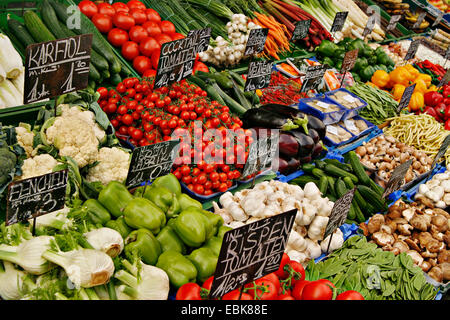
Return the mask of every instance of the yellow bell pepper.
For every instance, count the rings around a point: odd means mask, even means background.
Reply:
[[[404,85],[400,84],[395,84],[391,92],[392,95],[395,100],[398,101],[400,100],[406,88]]]
[[[412,81],[413,81],[417,78],[420,73],[419,70],[418,70],[411,65],[412,64],[408,64],[404,67],[407,69],[411,76],[409,80]]]
[[[419,92],[414,92],[411,97],[410,101],[408,105],[409,111],[417,111],[424,107],[424,97],[423,93]]]
[[[411,77],[411,75],[408,70],[404,67],[397,67],[397,68],[390,72],[389,75],[392,82],[392,85],[399,84],[406,86],[408,85]]]
[[[436,91],[439,89],[434,85],[431,85],[427,90],[427,92]]]
[[[379,70],[375,71],[371,78],[371,82],[378,86],[378,87],[383,88],[389,84],[390,78],[389,74],[386,71],[382,70]]]
[[[416,80],[420,79],[424,81],[427,87],[431,86],[431,83],[432,79],[430,75],[421,73],[416,77]]]
[[[414,85],[415,83],[416,85],[414,89],[414,92],[421,92],[423,94],[427,92],[427,86],[423,79],[417,79],[414,81]]]

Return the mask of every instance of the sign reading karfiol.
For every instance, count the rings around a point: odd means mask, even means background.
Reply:
[[[409,160],[401,164],[395,168],[388,182],[387,182],[385,190],[382,196],[382,198],[384,198],[397,190],[402,186],[405,176],[413,161],[412,159]]]
[[[330,234],[331,234],[338,228],[343,225],[346,219],[351,206],[356,188],[349,191],[340,198],[335,201],[334,205],[330,214],[329,219],[324,235],[324,239]]]
[[[247,77],[244,88],[244,92],[251,91],[258,89],[266,88],[270,83],[272,71],[273,62],[263,60],[265,61],[251,61],[249,64]]]
[[[224,234],[223,240],[210,292],[209,298],[213,298],[220,297],[229,292],[245,284],[275,271],[279,268],[282,256],[284,251],[297,214],[297,208],[284,213],[260,220],[229,231]]]
[[[62,170],[39,176],[13,182],[8,187],[6,215],[6,225],[10,225],[19,222],[25,221],[63,208],[65,203],[66,191],[68,175],[68,170]]]
[[[170,173],[179,145],[180,140],[171,140],[136,148],[133,151],[128,174],[126,181],[126,186],[131,187],[138,186],[144,182],[151,181],[160,176]]]
[[[265,43],[268,35],[269,29],[267,28],[258,28],[250,30],[250,31],[244,52],[244,56],[248,56],[255,55],[261,53],[264,49]]]
[[[90,57],[93,34],[85,34],[77,36],[29,45],[26,49],[24,91],[24,103],[26,104],[67,93],[87,88],[90,65]]]

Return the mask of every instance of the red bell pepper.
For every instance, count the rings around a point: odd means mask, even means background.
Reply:
[[[446,120],[450,119],[450,105],[447,105],[445,111],[445,117],[444,115],[445,120]]]
[[[439,93],[435,91],[431,91],[424,94],[424,101],[426,106],[430,106],[434,107],[441,103],[443,100],[443,96]]]
[[[432,107],[431,106],[427,106],[424,111],[423,113],[428,114],[434,117],[437,121],[441,122],[440,116],[438,115],[437,110],[436,110]]]
[[[450,106],[450,97],[448,97],[444,99],[443,102],[446,106]]]
[[[444,125],[445,130],[449,130],[450,132],[450,119],[445,122],[445,127]]]
[[[444,103],[441,103],[434,107],[435,112],[436,111],[437,115],[440,119],[441,120],[437,119],[435,120],[441,121],[441,122],[445,120],[445,116],[446,106]]]

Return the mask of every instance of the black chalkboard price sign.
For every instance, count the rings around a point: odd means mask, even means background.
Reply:
[[[331,234],[338,228],[343,225],[346,219],[351,206],[356,188],[349,191],[340,198],[335,202],[329,217],[329,219],[324,235],[324,239],[330,234]]]
[[[251,61],[249,64],[247,78],[244,87],[244,92],[253,91],[257,89],[261,89],[269,86],[271,78],[273,62],[269,61]]]
[[[438,26],[442,20],[443,18],[444,12],[439,10],[439,12],[435,20],[431,26],[431,28],[434,28]]]
[[[410,60],[414,58],[418,49],[418,48],[422,41],[419,39],[420,40],[415,40],[411,42],[407,52],[404,58],[405,62],[406,61]]]
[[[301,20],[296,23],[295,28],[292,35],[291,40],[292,42],[298,40],[304,39],[308,34],[310,28],[311,22],[311,20]]]
[[[154,88],[160,88],[174,82],[178,82],[186,78],[192,74],[198,46],[197,37],[194,36],[165,43],[161,46],[160,54],[157,71],[154,83]]]
[[[441,146],[436,155],[431,166],[430,173],[430,175],[432,171],[436,164],[445,154],[450,144],[450,134],[446,136],[441,145]]]
[[[369,17],[366,25],[363,31],[362,35],[364,38],[372,32],[375,26],[377,21],[379,21],[379,15],[376,13],[375,13],[370,16]]]
[[[450,44],[447,48],[446,53],[445,51],[444,59],[448,60],[449,58],[450,60]]]
[[[93,34],[84,34],[82,35],[40,43],[32,44],[26,48],[24,92],[24,103],[26,104],[67,93],[83,89],[87,87],[88,81],[92,40]]]
[[[402,16],[400,15],[393,15],[389,21],[387,28],[386,26],[386,31],[391,31],[395,29],[397,25],[397,24],[401,19]]]
[[[62,209],[65,203],[66,191],[68,175],[68,170],[62,170],[39,176],[14,182],[8,186],[8,190],[6,214],[6,225],[10,225],[19,222],[24,221]]]
[[[384,198],[399,189],[403,183],[406,174],[413,161],[412,159],[409,160],[401,164],[395,168],[388,182],[387,182],[385,190],[382,196],[382,198]]]
[[[220,252],[209,297],[214,298],[220,297],[229,292],[245,284],[278,270],[284,250],[295,220],[297,209],[293,209],[284,213],[271,217],[263,219],[229,231],[225,233]]]
[[[179,145],[180,140],[171,140],[136,148],[133,151],[128,174],[126,181],[126,187],[132,187],[137,186],[147,181],[151,181],[160,176],[170,173]]]
[[[407,107],[410,101],[412,95],[414,91],[416,84],[414,84],[406,88],[399,102],[397,110],[397,113],[399,113],[406,107]]]
[[[332,26],[330,32],[336,32],[341,31],[344,25],[348,15],[348,11],[343,11],[345,12],[340,12],[336,13]]]
[[[261,136],[250,145],[249,152],[247,160],[243,169],[242,177],[246,177],[255,173],[262,170],[269,169],[272,165],[272,163],[275,158],[277,154],[279,138],[279,134],[275,134],[271,135]]]
[[[194,49],[196,53],[198,53],[206,51],[208,47],[211,36],[211,27],[195,30],[190,30],[188,34],[187,35],[188,38],[192,38],[194,42]]]
[[[248,38],[244,52],[244,56],[245,56],[255,55],[260,53],[263,51],[268,34],[269,30],[268,28],[259,28],[255,29],[251,29]]]
[[[340,72],[343,73],[345,73],[353,69],[354,66],[357,58],[358,58],[358,49],[354,49],[356,50],[353,50],[346,52],[343,60],[342,65]]]
[[[440,81],[438,85],[438,87],[441,87],[450,82],[450,69],[447,70],[447,71]],[[448,47],[447,51],[450,55],[450,45],[449,48]],[[449,57],[450,59],[450,56]]]
[[[307,70],[301,86],[300,92],[306,92],[310,90],[316,89],[320,84],[327,69],[327,65],[317,65],[315,66],[309,66]]]
[[[412,28],[415,29],[419,28],[420,26],[427,14],[426,12],[421,12],[418,17],[416,22],[414,24]]]

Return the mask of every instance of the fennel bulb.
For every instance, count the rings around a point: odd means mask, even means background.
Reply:
[[[23,280],[27,275],[22,271],[15,269],[12,263],[4,261],[4,268],[5,269],[1,268],[1,262],[0,265],[0,295],[2,299],[7,300],[16,300],[21,298],[20,290],[23,284]]]
[[[40,216],[36,217],[36,228],[52,228],[60,230],[66,229],[72,226],[73,222],[71,219],[67,218],[67,215],[70,210],[68,207],[64,207],[63,209],[56,211]],[[29,219],[30,225],[33,225],[33,219]]]
[[[40,275],[49,271],[54,266],[45,259],[43,257],[43,253],[49,249],[50,249],[50,243],[54,238],[50,236],[39,236],[23,242],[18,246],[14,246],[0,245],[0,259],[14,263],[22,267],[26,271],[31,274]]]
[[[85,238],[94,249],[104,252],[113,258],[119,255],[122,251],[124,247],[124,242],[122,237],[120,233],[114,229],[103,227],[104,228],[95,229],[91,231],[84,234]]]
[[[0,33],[0,63],[6,73],[6,77],[10,79],[14,79],[18,77],[22,69],[22,60],[20,55],[15,49],[12,44],[9,38],[5,34]]]
[[[46,259],[62,267],[65,271],[72,283],[83,288],[88,288],[107,283],[114,272],[114,264],[110,256],[103,252],[92,249],[78,249],[67,252],[48,250],[44,252],[42,256]]]

